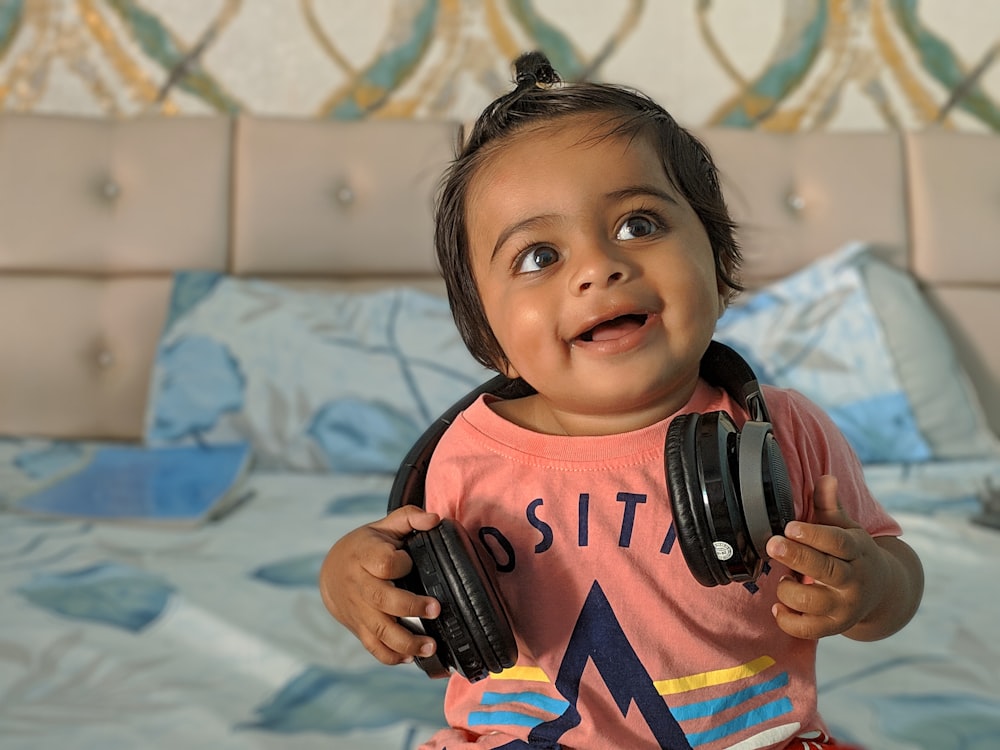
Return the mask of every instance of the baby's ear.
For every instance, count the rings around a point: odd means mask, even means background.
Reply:
[[[720,281],[718,287],[718,306],[717,319],[721,318],[728,306],[731,295],[731,290],[727,285]]]

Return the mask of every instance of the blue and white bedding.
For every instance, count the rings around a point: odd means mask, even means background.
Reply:
[[[340,535],[383,514],[393,472],[403,453],[431,418],[487,375],[463,349],[443,300],[405,288],[363,295],[298,290],[211,274],[179,274],[151,383],[145,440],[150,445],[249,441],[256,461],[247,483],[253,497],[230,514],[197,528],[179,529],[31,518],[9,511],[17,498],[78,468],[93,451],[85,444],[13,439],[0,440],[0,746],[7,750],[46,748],[331,748],[407,750],[441,724],[443,686],[413,667],[382,667],[325,612],[314,583],[323,555]],[[864,460],[871,488],[897,518],[926,567],[927,591],[921,611],[904,631],[875,645],[826,638],[819,651],[820,706],[838,737],[873,750],[985,750],[1000,747],[1000,646],[997,641],[1000,532],[972,523],[984,499],[1000,492],[1000,454],[940,326],[909,279],[859,246],[850,246],[798,274],[747,297],[720,321],[719,336],[750,358],[762,380],[801,390],[829,411]]]
[[[382,474],[344,476],[291,473],[253,473],[249,479],[256,496],[229,516],[194,530],[168,530],[3,516],[0,528],[0,746],[8,750],[69,747],[98,750],[109,748],[330,748],[407,750],[442,722],[443,682],[430,680],[414,666],[382,667],[325,612],[314,583],[319,564],[333,539],[382,512],[391,479]],[[937,485],[933,497],[906,490],[905,470],[880,466],[872,485],[881,487],[927,569],[927,592],[921,611],[907,628],[886,641],[862,645],[837,636],[821,643],[819,670],[820,698],[826,717],[838,734],[873,750],[992,750],[1000,745],[1000,651],[996,578],[1000,565],[1000,533],[969,523],[976,508],[968,483],[954,477],[948,464],[926,474]]]
[[[835,734],[872,750],[982,750],[1000,746],[1000,640],[998,636],[997,566],[1000,562],[1000,531],[971,522],[979,514],[983,492],[995,492],[1000,485],[1000,465],[995,461],[958,461],[920,466],[873,466],[866,471],[868,482],[880,500],[902,524],[905,540],[917,551],[925,567],[926,587],[921,608],[908,626],[894,636],[876,643],[859,643],[840,637],[823,640],[819,653],[820,705]]]

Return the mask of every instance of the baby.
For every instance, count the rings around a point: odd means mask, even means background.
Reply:
[[[562,84],[544,56],[531,52],[516,61],[516,88],[486,107],[446,175],[436,213],[436,246],[455,320],[475,359],[536,391],[521,398],[480,397],[457,418],[441,439],[427,473],[426,511],[409,505],[346,535],[333,546],[321,570],[320,587],[326,606],[382,663],[395,664],[433,653],[434,640],[403,627],[398,618],[439,616],[440,603],[392,584],[412,567],[402,542],[412,531],[430,529],[447,516],[473,532],[510,613],[519,654],[515,666],[473,683],[453,673],[444,702],[448,724],[421,747],[428,750],[558,748],[843,748],[830,738],[817,709],[815,659],[818,638],[840,633],[857,640],[880,640],[904,626],[918,608],[924,582],[920,562],[864,484],[861,466],[841,434],[819,408],[794,391],[762,389],[775,437],[787,464],[795,520],[766,543],[767,562],[756,582],[707,587],[697,581],[680,553],[663,458],[669,424],[680,415],[725,411],[739,428],[750,418],[743,402],[699,375],[717,321],[739,286],[740,253],[712,159],[702,144],[651,99],[624,87],[592,83]]]

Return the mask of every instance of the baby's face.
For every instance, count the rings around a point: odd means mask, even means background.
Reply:
[[[472,267],[488,321],[510,362],[509,375],[523,377],[540,395],[501,406],[510,418],[538,431],[575,434],[608,434],[646,426],[674,413],[688,400],[696,384],[699,362],[725,304],[706,231],[694,211],[668,180],[657,154],[644,139],[594,138],[600,119],[589,116],[569,119],[515,137],[484,163],[471,182],[466,205]]]

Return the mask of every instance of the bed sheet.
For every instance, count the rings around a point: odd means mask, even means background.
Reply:
[[[440,723],[444,682],[428,680],[415,666],[382,667],[325,612],[315,587],[316,572],[329,545],[344,532],[382,513],[391,479],[381,475],[254,474],[249,479],[254,498],[224,519],[193,530],[171,530],[32,519],[7,513],[0,516],[0,746],[7,748],[325,748],[408,750]],[[968,523],[976,508],[969,478],[984,468],[953,465],[932,470],[874,469],[870,480],[900,521],[927,569],[927,596],[910,627],[878,644],[857,644],[842,638],[825,639],[820,648],[819,679],[822,709],[836,733],[873,750],[983,750],[1000,746],[1000,650],[996,638],[1000,533]]]
[[[5,513],[0,530],[0,748],[48,748],[345,748],[401,750],[442,722],[443,682],[432,682],[415,668],[382,667],[324,611],[315,583],[322,556],[339,535],[383,512],[391,477],[370,475],[251,474],[248,480],[254,497],[228,516],[197,529],[177,530],[66,521],[50,522]]]
[[[819,648],[818,669],[821,708],[835,735],[873,750],[985,750],[1000,747],[1000,604],[1000,531],[970,522],[980,515],[982,494],[1000,489],[1000,464],[994,460],[970,460],[903,466],[886,465],[866,467],[867,484],[902,525],[905,540],[918,552],[925,570],[926,584],[922,605],[911,623],[896,635],[876,643],[859,643],[840,637],[824,639]]]

